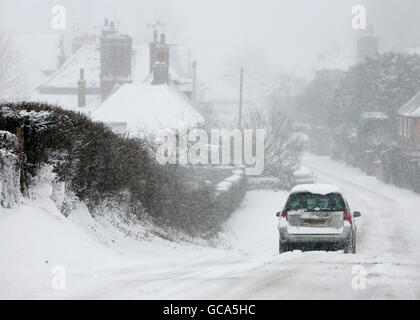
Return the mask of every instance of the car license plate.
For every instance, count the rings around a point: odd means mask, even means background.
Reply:
[[[323,225],[325,224],[325,220],[316,220],[308,219],[304,221],[306,222],[304,223],[311,225],[315,225],[320,226],[318,225]]]

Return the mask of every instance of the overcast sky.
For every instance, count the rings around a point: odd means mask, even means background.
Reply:
[[[101,25],[104,17],[117,20],[122,31],[129,33],[139,41],[146,41],[151,31],[146,24],[159,20],[167,24],[168,40],[179,45],[178,51],[191,49],[194,57],[198,59],[201,65],[211,65],[210,70],[214,70],[214,66],[223,65],[237,60],[241,63],[249,63],[253,60],[262,59],[257,63],[265,63],[285,67],[300,64],[310,64],[318,52],[329,46],[343,43],[349,39],[351,33],[350,29],[352,1],[321,0],[168,0],[63,0],[58,1],[48,0],[1,0],[1,24],[11,31],[21,33],[47,33],[54,32],[50,26],[52,14],[51,9],[56,3],[67,7],[67,28],[80,27],[85,28]]]
[[[374,4],[368,14],[368,20],[375,15],[382,17],[382,29],[389,25],[390,19],[395,20],[399,8],[416,21],[420,15],[417,9],[413,11],[413,3],[420,3],[414,0],[243,0],[43,0],[0,0],[0,25],[12,33],[58,33],[51,28],[51,8],[58,3],[67,9],[67,26],[70,31],[74,29],[89,30],[102,24],[105,17],[118,21],[120,30],[133,36],[138,43],[144,43],[151,39],[151,29],[146,26],[158,20],[165,23],[168,41],[176,45],[173,50],[187,64],[188,50],[192,51],[193,58],[198,60],[200,74],[203,79],[210,79],[237,69],[242,65],[251,70],[293,70],[297,67],[301,73],[310,71],[317,59],[318,53],[349,55],[354,54],[356,32],[351,28],[352,10],[353,4]],[[403,27],[388,30],[395,38],[407,28],[404,24],[404,20],[397,16]]]

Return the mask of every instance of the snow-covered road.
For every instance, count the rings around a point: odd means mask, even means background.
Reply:
[[[397,298],[420,299],[420,195],[385,184],[372,177],[368,177],[358,169],[348,167],[324,157],[305,155],[303,163],[315,172],[319,182],[337,184],[345,192],[352,210],[362,211],[362,217],[358,219],[358,253],[345,255],[341,252],[304,252],[296,251],[278,255],[277,213],[283,206],[287,193],[264,190],[248,192],[242,205],[227,223],[219,245],[214,248],[191,245],[171,245],[152,242],[138,247],[134,244],[117,239],[124,259],[119,258],[110,265],[88,271],[78,270],[73,272],[69,261],[67,286],[66,290],[36,289],[26,290],[24,297],[35,298],[71,298],[94,299],[106,298],[153,299],[351,299]],[[360,270],[366,270],[366,288],[357,281],[362,274]],[[0,290],[0,297],[8,295]]]

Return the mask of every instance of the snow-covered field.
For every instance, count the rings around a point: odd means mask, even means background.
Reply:
[[[141,241],[125,236],[106,220],[91,218],[83,206],[67,219],[60,214],[49,197],[50,190],[40,190],[37,200],[25,202],[20,209],[0,211],[0,298],[17,298],[146,299],[323,299],[420,298],[420,214],[420,195],[385,184],[372,177],[368,177],[358,169],[350,168],[324,157],[305,155],[304,164],[316,173],[319,183],[337,184],[347,197],[351,208],[362,212],[362,217],[358,219],[358,253],[345,255],[341,252],[291,252],[279,255],[276,212],[282,209],[287,193],[283,191],[249,191],[242,205],[226,224],[225,229],[215,247],[170,242],[152,236]],[[366,270],[366,286],[357,280]],[[65,289],[56,284],[58,280],[65,279]]]

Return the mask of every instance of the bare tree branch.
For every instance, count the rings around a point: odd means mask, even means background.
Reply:
[[[25,95],[26,88],[23,74],[21,68],[18,66],[20,65],[17,53],[13,48],[11,40],[9,35],[5,31],[0,31],[0,100],[4,100],[17,98],[22,97]]]

